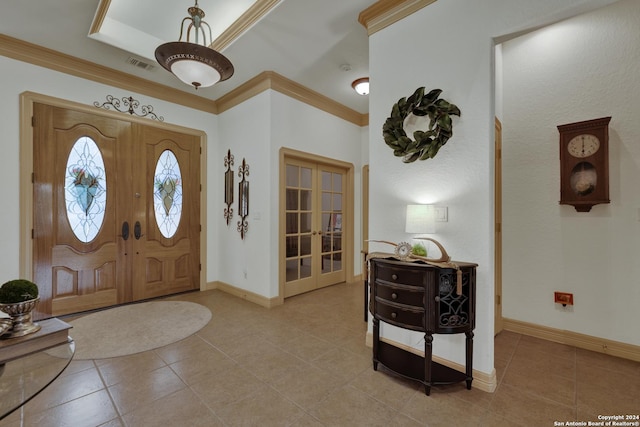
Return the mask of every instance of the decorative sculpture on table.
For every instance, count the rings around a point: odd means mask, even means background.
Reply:
[[[229,149],[227,154],[224,159],[224,165],[226,169],[225,173],[225,177],[224,184],[225,182],[224,195],[224,201],[226,205],[224,209],[224,217],[228,226],[230,221],[233,215],[233,210],[232,206],[233,202],[234,185],[234,174],[231,168],[234,164],[234,157],[231,153]]]
[[[246,179],[249,174],[249,166],[243,157],[242,165],[238,168],[238,176],[242,178],[239,184],[239,189],[238,212],[240,219],[237,224],[237,229],[243,240],[248,228],[248,223],[246,219],[249,212],[249,183]]]

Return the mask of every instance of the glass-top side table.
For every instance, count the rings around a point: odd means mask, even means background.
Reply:
[[[0,420],[19,408],[45,388],[59,376],[69,364],[73,357],[75,350],[75,344],[70,338],[68,342],[14,359],[0,364]]]

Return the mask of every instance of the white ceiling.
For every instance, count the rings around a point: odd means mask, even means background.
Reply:
[[[357,20],[359,13],[377,0],[283,0],[264,17],[221,52],[234,64],[235,74],[228,80],[197,91],[181,82],[153,60],[154,40],[178,41],[181,20],[187,16],[187,9],[195,4],[194,0],[111,0],[106,22],[115,22],[111,35],[102,35],[103,41],[88,37],[89,31],[99,5],[100,0],[62,0],[30,1],[11,0],[0,3],[0,28],[3,34],[165,85],[210,99],[217,99],[263,71],[274,71],[361,113],[368,113],[368,97],[358,95],[351,89],[351,82],[359,77],[368,76],[368,39],[366,30]],[[205,19],[212,28],[214,39],[229,23],[234,21],[253,0],[198,0],[198,5],[206,14]],[[145,70],[126,62],[130,57],[154,65],[151,70]],[[351,66],[349,71],[342,70],[343,63]]]

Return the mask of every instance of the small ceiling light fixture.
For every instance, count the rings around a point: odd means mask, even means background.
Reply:
[[[208,87],[220,81],[226,80],[234,74],[234,68],[230,61],[222,54],[208,47],[207,38],[203,26],[207,27],[209,34],[209,43],[212,38],[210,26],[203,20],[205,13],[199,8],[196,0],[195,6],[187,8],[189,15],[183,19],[181,24],[179,41],[162,44],[155,51],[155,56],[158,63],[185,83],[193,86],[196,90],[200,87]],[[183,30],[186,21],[190,21],[186,33],[186,41],[182,41]],[[195,27],[195,43],[190,43],[190,34],[193,27]],[[198,43],[200,34],[202,38],[202,44]]]
[[[369,93],[369,79],[368,77],[364,77],[356,80],[352,82],[352,86],[355,91],[360,95],[368,95]]]

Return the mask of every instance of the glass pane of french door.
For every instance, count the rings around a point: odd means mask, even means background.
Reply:
[[[321,171],[321,178],[322,185],[321,192],[322,238],[322,274],[329,273],[342,270],[342,233],[343,201],[342,174],[329,171]]]
[[[312,179],[313,169],[304,165],[288,164],[286,168],[286,231],[286,283],[308,278],[312,276],[313,198]]]

